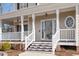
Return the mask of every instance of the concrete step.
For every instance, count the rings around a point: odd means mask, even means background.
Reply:
[[[38,48],[40,49],[34,48],[30,49],[32,48],[28,48],[29,51],[44,51],[51,52],[53,50],[51,49],[42,49]]]
[[[50,42],[34,42],[30,45],[35,46],[37,45],[38,46],[52,46],[52,43]]]
[[[28,51],[48,51],[48,52],[52,51],[52,42],[34,42],[28,47]]]
[[[35,43],[30,45],[35,46],[50,46],[51,48],[52,44],[38,44],[40,43],[36,44]]]
[[[52,46],[32,46],[31,44],[30,48],[52,48]]]

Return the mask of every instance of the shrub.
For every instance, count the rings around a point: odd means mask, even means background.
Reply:
[[[10,50],[11,48],[11,44],[7,41],[3,43],[2,46],[1,50],[6,51],[6,50]]]

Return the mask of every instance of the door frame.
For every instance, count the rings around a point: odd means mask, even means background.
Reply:
[[[41,40],[45,40],[45,39],[42,39],[42,22],[49,21],[52,20],[52,23],[53,23],[53,20],[55,20],[56,21],[56,18],[52,18],[52,19],[43,19],[40,21],[40,36],[41,36]],[[54,27],[52,26],[52,28]],[[53,29],[52,32],[53,32]],[[52,25],[53,25],[53,24]]]

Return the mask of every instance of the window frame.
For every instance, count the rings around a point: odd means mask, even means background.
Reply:
[[[65,22],[63,23],[65,23],[65,27],[71,29],[69,28],[73,28],[75,25],[75,20],[73,16],[68,16],[65,18]],[[73,23],[71,27],[67,27],[69,26],[66,24],[66,20],[67,21],[69,17],[71,17],[73,21]]]

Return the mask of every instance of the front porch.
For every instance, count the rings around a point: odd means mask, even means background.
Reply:
[[[33,32],[34,29],[35,33],[35,41],[38,42],[52,42],[52,37],[57,33],[55,32],[59,31],[59,34],[60,38],[59,38],[61,42],[72,41],[76,42],[75,41],[75,28],[76,24],[75,21],[76,23],[75,14],[75,7],[70,7],[72,8],[66,8],[64,12],[64,9],[61,9],[59,13],[59,20],[57,23],[57,16],[56,11],[50,11],[41,13],[35,14],[35,21],[33,24],[32,17],[31,15],[27,16],[24,16],[24,20],[23,23],[25,24],[21,24],[21,18],[19,17],[14,18],[10,19],[6,19],[2,20],[2,40],[21,40],[19,41],[23,40],[24,41],[25,40],[25,36],[27,36]],[[71,16],[74,17],[74,26],[71,28],[67,28],[65,25],[65,19],[67,16]],[[35,29],[32,28],[35,27]],[[59,22],[59,26],[58,24]],[[22,34],[23,31],[23,35]],[[23,30],[22,29],[23,27]]]
[[[35,41],[38,42],[42,42],[43,41],[48,42],[52,42],[52,38],[58,30],[60,33],[60,40],[63,41],[75,41],[75,28],[76,24],[75,21],[76,23],[75,14],[75,7],[70,7],[72,8],[60,9],[59,12],[59,21],[57,24],[57,16],[56,11],[50,11],[41,13],[35,14],[36,15],[32,17],[31,15],[27,16],[23,16],[24,20],[23,19],[21,23],[21,17],[18,17],[10,19],[6,19],[2,20],[2,25],[3,23],[2,27],[3,25],[2,29],[3,27],[2,34],[2,38],[3,40],[7,39],[14,40],[21,40],[22,38],[22,31],[23,33],[23,39],[24,41],[24,37],[29,35],[29,34],[33,32],[34,29],[35,33]],[[65,25],[65,18],[68,16],[72,16],[74,19],[74,26],[71,28],[67,28]],[[33,24],[32,18],[35,17],[35,21]],[[35,27],[35,29],[32,28]],[[23,21],[23,25],[22,23]],[[59,27],[59,31],[58,29]],[[48,38],[47,36],[48,34]]]
[[[36,13],[25,15],[23,15],[16,17],[6,19],[2,19],[1,22],[3,26],[2,27],[0,34],[3,34],[0,36],[2,40],[0,41],[9,40],[10,42],[14,42],[14,44],[18,42],[20,42],[17,44],[24,44],[25,48],[24,46],[25,51],[26,49],[27,51],[29,46],[34,47],[30,45],[34,44],[37,45],[36,47],[38,48],[38,44],[42,49],[42,47],[44,48],[44,46],[41,45],[45,44],[47,46],[48,44],[49,43],[50,43],[48,47],[46,47],[45,46],[45,50],[47,48],[47,51],[49,47],[51,50],[52,51],[56,51],[53,49],[56,49],[56,46],[59,45],[76,46],[76,7],[74,6],[67,7],[69,6],[65,7],[67,8],[62,8],[53,10],[43,11],[45,12]],[[71,18],[68,19],[71,20],[67,22],[66,18],[70,16]],[[74,20],[70,19],[73,17]],[[39,43],[43,43],[41,44],[39,45]],[[7,25],[7,29],[6,27]]]

